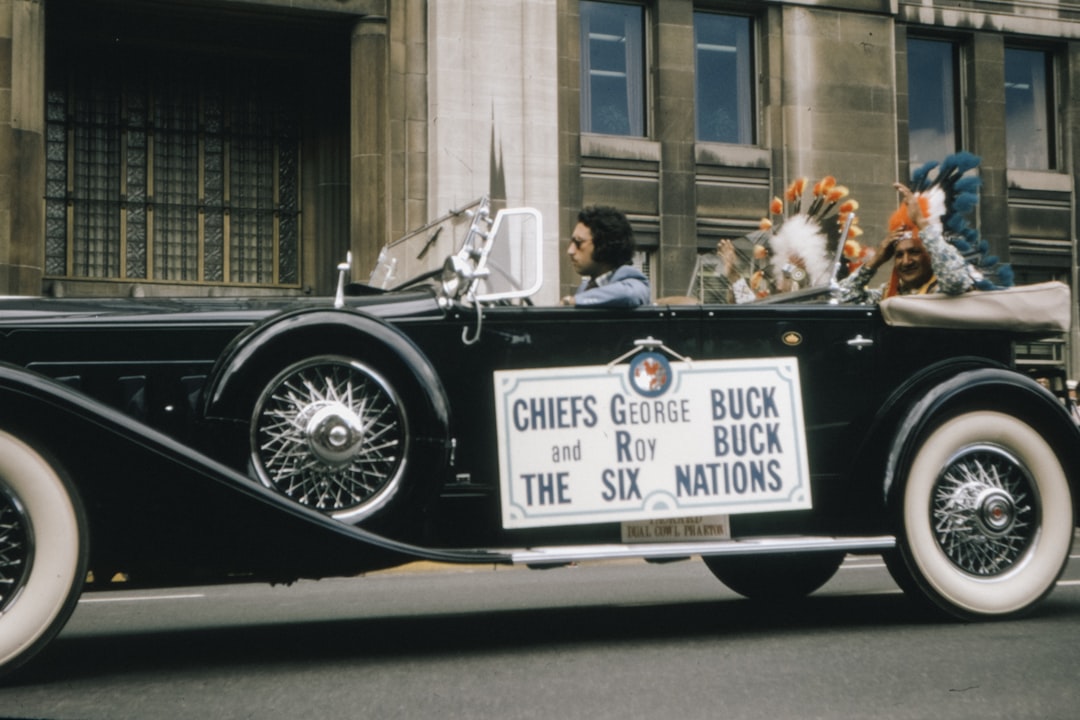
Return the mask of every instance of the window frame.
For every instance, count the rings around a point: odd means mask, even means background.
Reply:
[[[713,143],[751,147],[757,147],[761,135],[760,122],[760,101],[761,89],[758,84],[760,61],[760,39],[759,35],[760,19],[752,14],[726,11],[722,9],[696,6],[693,10],[692,28],[694,63],[694,117],[695,121],[694,138],[696,143]],[[743,117],[739,118],[738,134],[742,136],[744,129],[749,135],[749,140],[732,142],[724,140],[702,138],[700,125],[701,99],[699,82],[701,78],[699,63],[698,36],[698,18],[705,15],[738,18],[747,22],[747,74],[741,78],[746,81],[746,91],[749,95],[745,129],[742,123]]]
[[[966,115],[967,101],[966,67],[968,62],[967,42],[963,38],[926,34],[908,35],[906,42],[906,63],[905,70],[907,97],[907,161],[910,167],[915,168],[931,161],[940,161],[943,157],[966,147],[967,139],[967,119]],[[951,49],[952,73],[952,82],[954,87],[952,132],[953,148],[947,153],[933,153],[933,156],[916,160],[913,155],[912,115],[911,109],[916,100],[911,90],[912,84],[911,62],[913,55],[910,44],[914,41],[947,44]]]
[[[64,70],[48,92],[46,152],[49,165],[45,196],[46,228],[45,277],[62,280],[285,289],[299,289],[303,278],[302,182],[300,117],[297,110],[290,130],[283,132],[274,120],[270,133],[250,133],[239,119],[227,115],[238,103],[230,102],[222,85],[222,116],[214,123],[207,117],[208,99],[196,73],[194,85],[181,88],[198,96],[189,109],[197,118],[188,126],[158,125],[158,91],[153,87],[124,80],[91,90],[102,93],[111,109],[75,112],[75,103],[88,104],[86,90],[76,90],[76,80]],[[180,159],[188,167],[168,170],[181,143],[187,150]],[[238,163],[273,173],[253,175],[237,171]],[[257,179],[259,198],[252,202],[241,193],[255,189],[251,179]],[[83,178],[105,169],[104,182],[88,183]],[[257,147],[261,155],[256,163],[244,157]],[[106,153],[98,149],[104,142],[111,147]],[[168,184],[178,191],[160,193]]]
[[[1008,97],[1005,98],[1005,121],[1004,125],[1005,139],[1006,165],[1008,170],[1039,172],[1062,172],[1061,142],[1062,122],[1059,99],[1061,95],[1060,80],[1060,52],[1056,47],[1046,48],[1023,42],[1006,40],[1003,56],[1002,76],[1004,84],[1003,93],[1007,88],[1008,82],[1007,78],[1008,56],[1010,50],[1038,53],[1044,55],[1045,85],[1046,97],[1044,101],[1048,130],[1046,134],[1048,146],[1044,148],[1046,152],[1047,167],[1012,166],[1008,160],[1010,153],[1008,106]]]
[[[649,59],[651,51],[649,35],[649,11],[646,4],[638,2],[621,2],[617,0],[581,0],[579,7],[579,27],[578,38],[580,58],[579,83],[579,134],[600,135],[618,137],[648,139],[652,130],[650,111],[651,76]],[[635,119],[627,115],[628,133],[613,133],[596,130],[591,106],[592,88],[590,81],[592,70],[589,60],[590,54],[586,40],[586,21],[584,9],[587,5],[596,6],[604,5],[637,8],[640,12],[640,86],[637,93],[638,98],[631,98],[631,75],[627,71],[627,104],[628,114],[632,102],[640,111],[640,130],[635,130]]]

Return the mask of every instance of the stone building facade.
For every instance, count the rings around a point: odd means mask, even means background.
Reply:
[[[336,264],[351,249],[360,281],[383,244],[487,193],[500,203],[537,206],[546,218],[545,302],[553,302],[577,282],[562,247],[581,205],[616,204],[631,216],[657,296],[685,293],[695,262],[719,240],[753,229],[773,198],[795,177],[836,174],[860,202],[860,221],[870,238],[878,236],[897,200],[890,183],[908,176],[914,160],[937,148],[969,150],[981,157],[982,197],[975,222],[996,253],[1015,265],[1020,282],[1057,278],[1076,286],[1076,182],[1080,159],[1080,3],[1052,0],[947,2],[943,0],[520,0],[0,0],[0,294],[111,295],[330,293]],[[1076,336],[1063,344],[1020,349],[1034,362],[1080,367]],[[613,126],[603,101],[615,86],[631,110]],[[607,67],[612,47],[622,67]]]

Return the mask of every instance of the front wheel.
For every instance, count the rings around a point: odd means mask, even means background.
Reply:
[[[87,547],[85,519],[78,498],[54,466],[30,446],[6,432],[0,431],[0,676],[26,661],[47,644],[62,628],[76,605],[86,573]]]
[[[991,411],[974,411],[952,417],[935,428],[918,447],[901,490],[898,572],[936,606],[961,619],[1009,617],[1026,611],[1050,592],[1065,566],[1073,539],[1073,504],[1068,480],[1054,449],[1037,430],[1020,418]]]

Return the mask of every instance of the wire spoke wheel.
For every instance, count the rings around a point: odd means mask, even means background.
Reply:
[[[899,555],[890,559],[890,570],[906,590],[915,590],[942,610],[963,619],[1012,617],[1028,610],[1052,590],[1067,561],[1073,538],[1073,504],[1068,479],[1053,446],[1024,418],[982,409],[949,417],[929,433],[918,447],[904,478],[897,539]]]
[[[345,357],[327,356],[308,359],[293,365],[273,379],[256,404],[252,425],[253,464],[262,483],[299,503],[352,523],[368,516],[386,504],[398,489],[405,467],[408,450],[407,419],[400,399],[381,375],[363,364]]]
[[[25,582],[33,563],[33,538],[29,519],[22,505],[6,485],[0,482],[0,614],[4,613],[18,595]]]
[[[1033,481],[1023,465],[1003,448],[977,445],[966,449],[950,461],[938,481],[931,503],[931,511],[937,540],[942,550],[956,566],[966,572],[979,577],[995,576],[1009,570],[1022,558],[1036,536],[1039,525],[1038,499]]]

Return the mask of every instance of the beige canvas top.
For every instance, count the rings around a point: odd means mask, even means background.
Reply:
[[[954,329],[977,329],[1056,333],[1068,332],[1071,321],[1071,296],[1069,286],[1055,281],[989,291],[973,291],[954,296],[942,294],[896,296],[883,300],[880,305],[884,321],[890,325],[900,327],[936,327]]]

